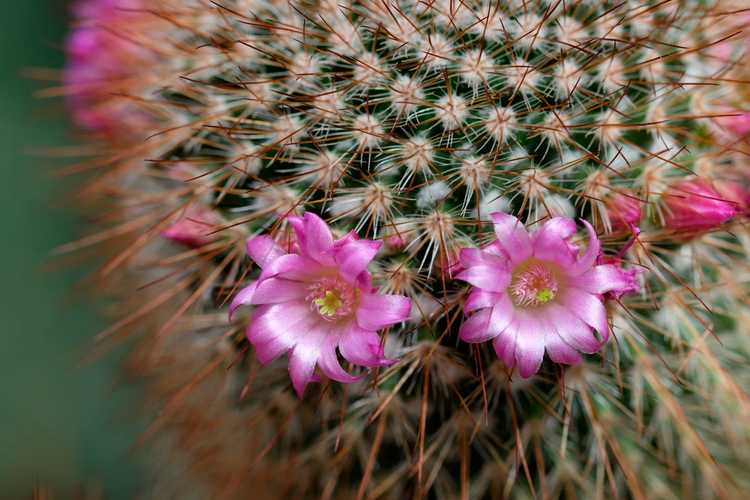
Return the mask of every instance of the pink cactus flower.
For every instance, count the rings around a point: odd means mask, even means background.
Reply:
[[[616,232],[619,231],[627,230],[638,225],[642,217],[641,202],[636,197],[629,193],[623,192],[613,192],[613,194],[607,198],[606,202],[607,212],[610,218],[611,229]]]
[[[258,236],[247,241],[247,253],[262,269],[260,277],[238,293],[230,306],[230,315],[243,303],[257,306],[247,330],[247,337],[255,348],[258,359],[265,364],[285,353],[289,352],[289,371],[294,388],[301,399],[308,383],[313,380],[316,364],[328,378],[344,383],[353,382],[361,378],[347,373],[338,362],[337,351],[350,363],[368,367],[384,366],[395,362],[385,357],[377,331],[408,319],[412,302],[404,296],[380,294],[373,288],[367,267],[381,246],[381,241],[360,240],[353,232],[335,241],[330,229],[324,221],[314,214],[306,213],[304,217],[288,216],[296,236],[295,249],[287,254],[270,236]]]
[[[562,216],[550,219],[531,235],[516,217],[502,213],[492,213],[491,217],[497,239],[485,248],[463,248],[460,257],[465,270],[456,277],[473,285],[464,305],[464,312],[470,315],[460,328],[459,335],[464,341],[474,343],[492,340],[497,355],[508,367],[517,367],[522,378],[528,378],[538,371],[546,351],[553,362],[575,365],[582,360],[579,352],[594,353],[600,350],[609,337],[609,327],[603,294],[610,292],[622,292],[633,290],[633,277],[618,266],[596,264],[600,254],[600,242],[593,228],[584,220],[589,236],[589,243],[584,255],[579,255],[579,248],[569,240],[577,232],[574,220]]]
[[[199,247],[209,243],[212,239],[213,233],[221,223],[221,220],[215,211],[207,207],[199,205],[190,205],[179,217],[176,222],[161,233],[162,237],[190,247]]]
[[[739,212],[737,204],[729,200],[715,189],[708,181],[696,177],[674,183],[662,194],[664,213],[664,227],[677,231],[706,231],[718,226],[734,217]]]

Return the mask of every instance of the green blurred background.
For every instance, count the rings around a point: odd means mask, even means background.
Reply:
[[[2,181],[0,185],[0,238],[0,330],[2,342],[0,349],[0,499],[31,498],[34,486],[50,488],[56,499],[81,498],[80,487],[91,491],[100,489],[105,499],[134,498],[144,471],[130,447],[140,427],[130,404],[138,398],[135,389],[117,386],[117,360],[111,356],[90,366],[79,366],[93,336],[105,323],[96,314],[96,304],[87,303],[80,296],[72,297],[70,291],[85,270],[43,270],[53,248],[82,234],[73,213],[62,208],[70,188],[50,173],[63,163],[38,155],[42,150],[65,145],[70,139],[65,127],[63,108],[59,101],[32,97],[34,92],[52,84],[33,81],[23,73],[29,68],[62,68],[63,61],[62,47],[67,19],[67,3],[60,0],[20,0],[6,6],[0,24],[0,132]]]

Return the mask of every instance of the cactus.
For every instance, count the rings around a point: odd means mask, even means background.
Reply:
[[[93,154],[80,167],[95,170],[81,194],[100,213],[93,233],[70,248],[97,245],[104,257],[97,287],[116,298],[121,316],[100,340],[140,339],[128,365],[147,385],[160,410],[148,432],[158,465],[153,495],[282,498],[740,498],[749,485],[750,411],[747,333],[748,233],[743,221],[748,207],[746,78],[742,78],[747,16],[741,5],[711,0],[512,0],[505,2],[441,1],[81,0],[64,83],[73,118],[88,135]],[[306,294],[301,288],[274,288],[261,300],[259,290],[281,275],[270,256],[302,263],[296,273],[360,272],[356,287],[329,276],[304,289],[319,323],[295,323],[294,310],[280,296]],[[353,315],[372,327],[351,343],[327,343],[338,320]],[[563,313],[588,335],[566,337],[547,311],[565,298]],[[268,303],[281,304],[272,333],[258,333],[269,320]],[[523,327],[492,310],[524,311]],[[499,341],[513,327],[515,341]]]

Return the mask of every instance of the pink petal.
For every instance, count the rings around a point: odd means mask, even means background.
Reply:
[[[301,253],[306,256],[323,264],[328,265],[332,264],[329,252],[333,246],[334,241],[333,236],[327,224],[318,216],[310,212],[306,212],[303,218],[295,216],[290,216],[287,218],[295,231],[299,245]]]
[[[575,221],[569,218],[561,217],[554,217],[544,223],[540,229],[535,232],[533,236],[534,256],[543,261],[554,262],[564,267],[571,265],[575,261],[575,256],[570,250],[568,239],[575,234],[576,230]]]
[[[470,313],[478,309],[493,307],[495,303],[499,300],[502,294],[495,292],[491,292],[483,290],[479,288],[473,288],[469,294],[464,304],[464,313]]]
[[[495,240],[490,243],[482,247],[482,251],[488,254],[496,256],[503,258],[503,260],[507,260],[507,256],[505,252],[499,243]]]
[[[582,359],[579,353],[562,339],[551,325],[547,324],[545,330],[545,336],[544,340],[546,350],[550,358],[553,362],[570,365],[578,364]]]
[[[578,259],[572,266],[569,266],[567,270],[569,275],[573,276],[577,276],[584,273],[592,267],[600,256],[601,250],[601,244],[595,231],[591,225],[583,219],[582,222],[586,227],[589,237],[589,243],[585,254]]]
[[[345,359],[354,364],[370,367],[386,366],[394,363],[396,361],[385,357],[383,348],[379,337],[376,332],[362,329],[357,324],[352,324],[344,334],[340,338],[338,348]]]
[[[462,248],[459,253],[459,259],[462,266],[466,268],[478,265],[484,265],[489,262],[481,248],[468,248]],[[496,259],[491,259],[490,262],[497,262],[501,264],[504,262],[504,259],[500,260]],[[493,257],[499,257],[490,253],[489,253],[487,254]]]
[[[247,286],[240,290],[235,296],[231,302],[229,308],[229,319],[231,320],[235,312],[240,306],[244,305],[248,305],[252,303],[252,299],[254,294],[257,287],[257,281],[253,281]]]
[[[289,350],[290,346],[281,338],[275,338],[263,343],[259,343],[253,344],[257,358],[261,364],[267,364],[274,360]]]
[[[287,280],[300,281],[307,281],[321,273],[322,269],[321,265],[317,262],[309,258],[295,254],[285,254],[267,263],[259,278],[260,281],[276,276],[280,276]]]
[[[365,375],[355,376],[347,373],[341,366],[338,360],[335,347],[330,347],[322,350],[318,363],[323,373],[330,379],[343,383],[352,383],[362,379]]]
[[[522,378],[526,379],[537,373],[543,360],[545,345],[544,341],[545,337],[544,328],[538,318],[534,316],[535,312],[527,311],[523,313],[516,312],[516,321],[518,321],[518,328],[515,345],[515,357],[518,363],[519,373]]]
[[[278,304],[264,305],[257,307],[247,331],[248,340],[254,344],[262,344],[277,338],[282,340],[290,348],[297,344],[300,339],[304,338],[310,326],[319,320],[306,302],[301,301]]]
[[[509,296],[505,293],[500,295],[500,296],[493,306],[490,320],[489,329],[497,335],[506,329],[513,320],[515,315],[515,311],[514,306]]]
[[[281,303],[301,299],[307,296],[309,292],[306,286],[300,282],[287,280],[282,278],[269,278],[258,282],[254,295],[251,299],[251,303],[255,305]]]
[[[629,272],[617,266],[609,264],[610,265],[598,265],[590,269],[583,274],[575,278],[571,279],[571,286],[581,289],[591,294],[601,294],[612,291],[617,292],[625,290],[628,291],[632,290],[634,278],[632,272]]]
[[[489,321],[492,309],[484,309],[477,312],[472,315],[462,323],[459,329],[459,336],[464,342],[475,343],[484,342],[494,338],[499,334],[496,332],[490,332],[489,328]]]
[[[302,399],[307,384],[313,380],[313,376],[315,365],[319,358],[319,352],[313,349],[310,349],[304,346],[295,346],[289,356],[289,371],[293,386],[299,398]]]
[[[504,362],[507,367],[512,368],[515,366],[516,339],[518,331],[519,322],[518,319],[514,319],[505,330],[504,330],[494,339],[493,344],[494,349],[498,357]]]
[[[396,295],[373,294],[365,293],[361,297],[359,306],[356,312],[356,316],[357,322],[362,329],[376,331],[399,322],[404,321],[409,317],[411,306],[411,301],[407,297]]]
[[[373,259],[382,245],[381,241],[361,240],[351,240],[342,245],[338,248],[334,248],[334,259],[339,268],[341,274],[349,283],[354,283],[360,273],[367,270],[368,265]]]
[[[577,350],[586,353],[593,353],[598,352],[601,347],[601,343],[597,340],[590,327],[569,310],[557,304],[550,303],[546,306],[545,317],[548,322],[565,342]]]
[[[491,213],[490,216],[494,224],[494,228],[497,238],[499,244],[514,263],[518,263],[523,261],[530,257],[532,253],[532,246],[530,237],[525,227],[516,217],[501,212]]]
[[[247,254],[259,267],[264,268],[271,262],[285,254],[285,253],[270,236],[263,235],[248,239],[246,243]]]
[[[567,288],[560,298],[560,303],[578,317],[590,326],[596,329],[602,337],[603,342],[607,341],[609,334],[609,328],[606,309],[600,297],[574,288]]]
[[[456,276],[456,278],[465,281],[478,288],[491,292],[504,292],[510,284],[511,280],[511,273],[504,267],[484,265],[476,265],[467,268]]]

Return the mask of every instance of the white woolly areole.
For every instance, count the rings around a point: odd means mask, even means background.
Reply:
[[[448,196],[452,190],[450,188],[445,182],[440,181],[430,184],[419,190],[416,199],[417,208],[424,209],[433,206]]]

